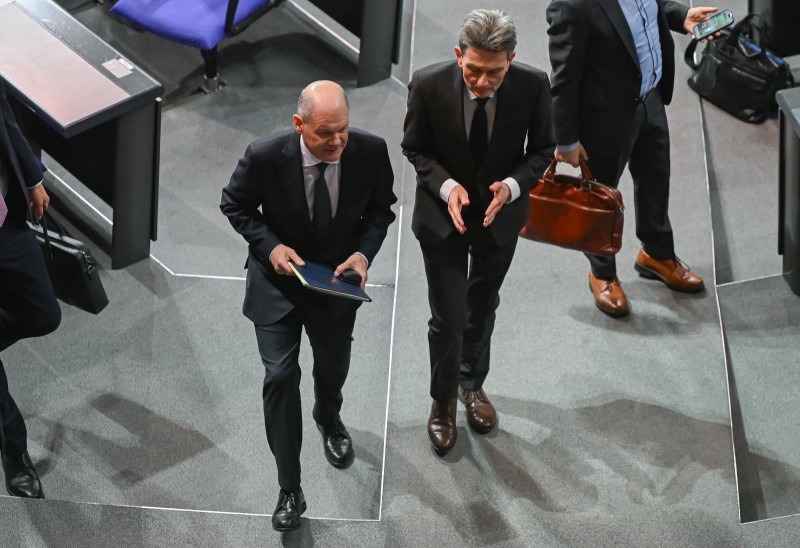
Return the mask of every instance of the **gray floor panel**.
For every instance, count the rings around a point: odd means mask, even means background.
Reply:
[[[22,342],[3,353],[10,382],[31,429],[31,452],[39,462],[49,498],[116,504],[262,513],[270,513],[277,496],[276,473],[263,430],[260,385],[263,375],[252,325],[240,312],[244,282],[175,278],[147,260],[123,271],[103,271],[102,278],[113,303],[97,317],[65,305],[62,327],[50,337]],[[357,322],[350,379],[345,389],[343,418],[349,426],[357,448],[357,461],[346,471],[333,470],[323,458],[320,438],[311,418],[313,395],[309,348],[305,342],[302,350],[305,448],[302,459],[310,516],[370,519],[377,516],[381,480],[393,288],[369,288],[375,302],[363,306]]]
[[[375,301],[359,310],[343,415],[356,445],[356,462],[346,470],[334,470],[324,459],[312,418],[309,347],[302,346],[304,413],[303,486],[310,506],[300,531],[281,535],[272,531],[268,517],[277,496],[276,475],[263,430],[260,391],[262,371],[251,324],[240,314],[243,281],[172,276],[153,260],[102,274],[112,305],[96,318],[65,305],[63,327],[46,338],[20,343],[3,353],[13,392],[28,419],[31,449],[50,501],[23,501],[0,496],[0,518],[10,546],[447,546],[792,546],[798,530],[795,517],[740,525],[736,473],[747,473],[766,517],[795,511],[800,486],[793,446],[795,395],[775,388],[795,386],[789,365],[795,362],[797,306],[777,277],[721,287],[720,296],[730,355],[750,460],[734,469],[725,356],[714,289],[714,232],[718,282],[776,274],[781,266],[772,246],[777,211],[775,122],[750,127],[701,102],[685,83],[690,73],[679,57],[689,38],[676,36],[677,68],[674,102],[667,108],[672,136],[671,217],[678,255],[706,280],[707,291],[696,295],[676,294],[657,282],[641,279],[632,268],[637,253],[631,176],[621,179],[627,219],[618,272],[631,304],[632,316],[615,321],[596,310],[587,285],[588,263],[579,253],[522,240],[502,292],[486,389],[499,412],[499,427],[484,437],[471,432],[459,407],[457,447],[444,458],[435,457],[424,430],[428,414],[427,288],[419,245],[410,229],[415,187],[414,172],[399,150],[407,91],[397,79],[356,89],[354,55],[287,4],[224,45],[219,62],[227,87],[215,95],[189,97],[202,78],[199,52],[136,31],[109,17],[105,5],[85,9],[77,17],[167,85],[162,138],[159,238],[151,250],[174,273],[242,277],[246,246],[218,210],[220,193],[248,142],[289,126],[299,90],[312,79],[335,78],[349,90],[352,124],[385,137],[394,167],[397,218],[371,271],[368,291]],[[479,3],[406,2],[406,19],[415,18],[414,50],[394,74],[451,58],[463,15]],[[508,11],[520,30],[517,60],[549,71],[544,0],[481,3]],[[744,11],[744,0],[734,0],[737,17]],[[189,511],[130,507],[126,505],[181,508]],[[708,189],[705,151],[712,177]]]
[[[740,468],[747,486],[740,496],[756,510],[748,519],[767,519],[800,513],[800,456],[796,441],[800,432],[796,418],[800,400],[796,388],[798,381],[796,364],[800,349],[800,307],[797,299],[781,276],[723,286],[718,290],[730,355],[729,365],[735,380],[748,452],[742,456]]]

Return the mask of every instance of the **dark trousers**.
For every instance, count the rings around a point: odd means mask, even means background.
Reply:
[[[430,395],[434,400],[443,401],[457,397],[458,386],[468,389],[480,389],[488,375],[490,364],[490,343],[500,299],[499,290],[513,258],[517,240],[502,248],[495,244],[489,232],[477,221],[469,225],[464,235],[455,232],[438,246],[421,246],[425,265],[431,314],[428,333],[431,370]]]
[[[45,335],[55,330],[60,323],[61,313],[47,272],[42,253],[33,233],[22,223],[13,218],[0,229],[0,352],[21,339]],[[19,454],[27,450],[27,432],[21,413],[10,393],[3,364],[0,360],[0,446],[2,453]]]
[[[593,177],[604,184],[616,187],[627,163],[633,180],[636,229],[636,233],[646,252],[655,259],[667,260],[675,257],[672,230],[668,215],[670,168],[670,145],[668,124],[664,105],[658,90],[643,103],[637,106],[628,138],[622,145],[617,155],[600,155],[587,146],[588,164]],[[615,257],[600,256],[587,254],[593,274],[600,279],[612,280],[616,275]]]
[[[282,489],[293,490],[301,485],[300,454],[302,442],[302,412],[299,386],[302,373],[298,362],[302,330],[304,327],[312,349],[315,402],[312,418],[319,424],[327,427],[339,414],[343,403],[342,390],[349,369],[352,335],[356,314],[356,309],[347,309],[334,314],[325,305],[300,309],[296,308],[276,323],[269,325],[254,325],[260,354],[265,370],[264,386],[262,390],[267,441],[276,461],[279,485]]]

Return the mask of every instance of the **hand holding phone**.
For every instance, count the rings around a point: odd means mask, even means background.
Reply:
[[[361,276],[356,270],[351,268],[344,271],[339,275],[339,279],[345,282],[355,285],[360,285],[362,280]]]
[[[720,31],[721,29],[733,24],[734,20],[731,10],[727,9],[703,21],[694,26],[693,29],[694,38],[699,41],[704,39]]]

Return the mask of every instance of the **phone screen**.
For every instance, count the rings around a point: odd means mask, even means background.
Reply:
[[[727,26],[733,22],[733,18],[729,10],[725,10],[696,25],[694,29],[695,38],[700,39],[708,36]]]

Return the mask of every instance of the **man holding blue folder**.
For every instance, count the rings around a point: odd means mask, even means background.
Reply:
[[[277,464],[280,495],[271,523],[278,532],[297,529],[306,506],[300,483],[300,453],[302,433],[299,354],[301,331],[306,330],[312,350],[315,397],[313,416],[322,435],[325,457],[336,468],[346,467],[353,459],[352,441],[340,417],[342,389],[349,368],[352,333],[359,301],[321,294],[303,287],[289,264],[304,266],[308,260],[330,266],[336,276],[351,268],[360,275],[362,290],[367,278],[367,269],[376,255],[395,216],[390,207],[397,200],[392,190],[393,174],[385,141],[380,137],[349,127],[349,110],[344,90],[335,82],[321,81],[310,84],[301,93],[291,129],[251,143],[222,193],[221,210],[249,245],[248,270],[243,313],[254,323],[259,350],[266,372],[262,390],[267,438]]]

